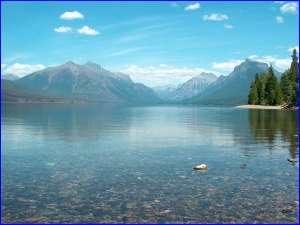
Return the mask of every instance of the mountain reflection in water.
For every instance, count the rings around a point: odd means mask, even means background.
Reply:
[[[1,138],[2,180],[2,223],[172,223],[298,223],[298,209],[294,206],[298,198],[298,163],[288,163],[287,158],[297,158],[298,154],[298,111],[253,110],[222,107],[187,105],[139,105],[93,104],[2,104]],[[206,164],[208,169],[202,173],[194,170],[195,165]]]

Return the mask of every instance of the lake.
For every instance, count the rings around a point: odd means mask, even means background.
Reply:
[[[290,162],[286,159],[298,158],[298,111],[286,110],[272,110],[238,109],[227,107],[214,107],[190,105],[153,105],[147,106],[104,104],[2,104],[1,138],[2,190],[2,223],[240,223],[298,223],[298,191],[299,171],[298,162]],[[205,172],[193,170],[195,165],[206,164],[208,168]]]

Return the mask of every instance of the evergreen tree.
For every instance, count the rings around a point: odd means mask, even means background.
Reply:
[[[252,83],[250,88],[250,92],[248,96],[248,104],[273,105],[280,105],[284,103],[284,102],[298,104],[298,94],[299,90],[298,86],[299,82],[298,81],[299,77],[298,68],[298,61],[297,52],[294,48],[292,58],[291,68],[284,73],[281,78],[280,84],[279,84],[274,72],[272,65],[269,68],[268,75],[264,71],[259,75],[257,72],[255,75],[255,79]]]
[[[298,94],[299,90],[298,86],[299,82],[298,81],[299,77],[298,68],[298,61],[297,52],[295,48],[293,51],[292,57],[291,68],[285,72],[282,76],[280,84],[283,95],[284,101],[288,103],[293,103],[298,105]]]
[[[298,60],[297,53],[296,49],[293,50],[292,61],[290,71],[291,75],[290,73],[292,84],[293,91],[292,100],[291,98],[292,103],[294,103],[298,105],[298,94],[299,90],[298,86],[299,82],[298,81],[299,77],[298,66]]]
[[[298,83],[298,60],[297,53],[296,49],[293,50],[292,61],[290,70],[291,72],[291,80],[296,83]]]
[[[281,78],[280,85],[283,95],[284,102],[286,102],[288,103],[292,101],[293,92],[293,88],[292,83],[289,78],[289,75],[290,71],[286,71],[282,76]]]
[[[265,72],[262,72],[260,76],[259,75],[258,90],[259,101],[258,104],[261,105],[266,105],[265,94],[265,90],[266,82],[267,78]]]
[[[267,75],[266,90],[266,100],[268,105],[274,105],[275,103],[275,90],[278,84],[278,82],[273,69],[272,64],[269,69],[268,76]]]
[[[256,73],[255,76],[255,81],[254,81],[257,86],[259,83],[260,78],[258,73]]]
[[[258,103],[258,99],[259,101],[258,94],[257,85],[254,83],[256,82],[252,82],[251,88],[250,90],[250,94],[248,96],[248,104],[253,105],[259,104]]]
[[[274,105],[282,105],[284,102],[283,98],[283,94],[282,92],[279,84],[278,83],[275,89],[275,98]]]

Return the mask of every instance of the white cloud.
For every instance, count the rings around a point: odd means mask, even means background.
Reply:
[[[251,58],[254,60],[259,62],[266,63],[270,66],[272,63],[274,66],[274,62],[276,62],[277,58],[273,56],[264,56],[261,58],[257,56],[255,57],[257,58]],[[249,57],[248,57],[248,58],[252,59]]]
[[[189,6],[185,7],[185,10],[195,10],[200,8],[200,4],[198,3],[194,3],[196,4],[187,5]]]
[[[77,11],[72,11],[74,12],[67,12],[63,13],[60,17],[60,19],[68,20],[79,19],[83,19],[84,17],[82,14]]]
[[[226,24],[225,23],[224,28],[228,29],[232,29],[235,28],[231,25]]]
[[[175,2],[174,2],[170,4],[172,8],[179,8],[178,4]]]
[[[203,16],[203,20],[211,20],[218,21],[228,19],[228,16],[225,14],[218,14],[214,13],[210,15],[211,16],[205,15]]]
[[[270,55],[263,56],[261,57],[257,55],[254,54],[249,56],[248,59],[254,60],[259,62],[266,63],[270,66],[271,64],[279,71],[283,71],[290,68],[292,59],[290,58],[278,58],[278,56]],[[234,67],[245,61],[243,60],[237,60],[231,59],[227,61],[229,62],[224,62],[220,63],[214,62],[212,64],[212,68],[221,70],[230,71],[230,72],[233,71]],[[299,46],[295,46],[294,48],[291,48],[287,51],[291,51],[295,48],[299,48]]]
[[[88,27],[89,26],[84,26],[80,29],[78,29],[78,31],[80,34],[91,35],[97,35],[101,33],[97,31]]]
[[[274,56],[263,56],[263,60],[266,62],[273,63],[271,62],[276,62],[277,60],[278,59]]]
[[[290,68],[292,60],[289,58],[287,59],[277,59],[275,63],[275,64],[278,68],[285,69],[285,70]]]
[[[283,23],[283,17],[279,16],[277,16],[276,19],[277,23]]]
[[[289,48],[288,51],[290,51],[292,53],[295,48],[298,54],[299,52],[299,46],[294,46],[296,47]]]
[[[212,63],[212,67],[215,69],[223,70],[227,71],[231,71],[235,68],[234,67],[242,63],[243,62],[245,61],[243,60],[235,60],[231,59],[227,62],[220,63],[214,62]]]
[[[1,69],[5,68],[6,66],[6,64],[1,64]]]
[[[281,12],[284,13],[290,13],[294,14],[298,13],[298,2],[291,2],[293,3],[288,3],[283,5],[283,6],[280,7]]]
[[[20,77],[22,77],[29,74],[37,71],[42,70],[46,68],[44,65],[40,64],[32,65],[28,64],[24,64],[16,63],[12,66],[10,66],[4,71],[6,75],[7,74],[11,73]]]
[[[275,1],[274,4],[283,4],[285,2],[283,1]]]
[[[126,68],[120,72],[130,75],[133,81],[143,83],[149,86],[157,86],[171,84],[177,84],[185,82],[190,79],[198,75],[203,72],[211,72],[217,75],[221,75],[220,73],[203,69],[204,68],[188,68],[186,67],[178,68],[164,64],[159,64],[159,66],[141,67],[136,66],[138,65],[125,65]]]
[[[254,56],[250,56],[247,58],[253,59],[259,62],[268,63],[270,65],[275,65],[278,69],[285,70],[289,68],[290,68],[291,62],[291,58],[283,59],[279,59],[275,56],[264,56],[261,58],[256,55],[252,55]]]
[[[247,58],[252,59],[253,59],[253,60],[259,57],[256,55],[251,55]]]
[[[55,33],[56,32],[63,33],[71,31],[73,29],[70,27],[66,27],[62,26],[58,28],[54,28]]]

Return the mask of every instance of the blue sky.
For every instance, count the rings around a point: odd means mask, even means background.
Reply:
[[[201,73],[210,71],[218,75],[228,75],[234,67],[249,58],[259,61],[271,63],[275,69],[282,72],[290,66],[291,48],[299,48],[299,15],[298,2],[207,2],[203,1],[177,2],[166,1],[164,2],[1,2],[1,74],[11,73],[22,76],[43,68],[56,66],[72,61],[78,64],[83,64],[88,61],[94,62],[111,71],[120,71],[130,75],[135,82],[141,82],[151,87],[169,84],[179,84]]]

